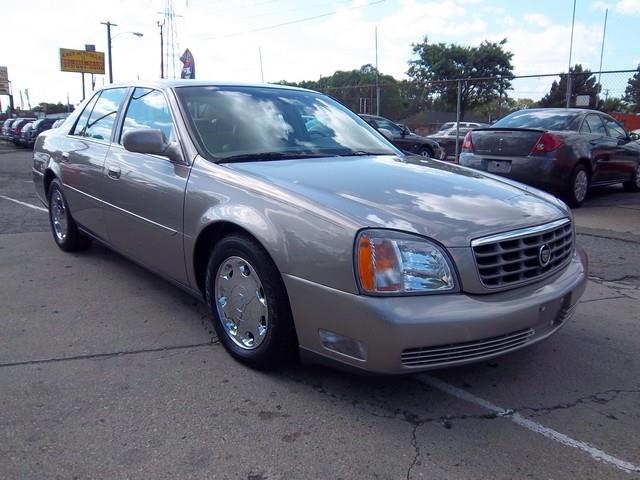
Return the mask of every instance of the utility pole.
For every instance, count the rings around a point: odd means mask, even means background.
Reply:
[[[109,75],[109,83],[113,83],[112,59],[111,36],[111,26],[117,26],[117,24],[112,23],[109,21],[106,22],[102,22],[100,23],[107,26],[107,47],[108,53]]]
[[[262,58],[261,52],[261,48],[259,45],[259,56],[260,64],[261,78],[261,82],[264,83],[263,63]]]
[[[601,53],[599,69],[598,82],[601,86],[600,82],[602,69],[603,59],[604,48],[605,42],[606,30],[608,14],[608,8],[606,8],[605,13],[602,41],[601,48]]]
[[[569,63],[567,77],[566,105],[566,109],[570,107],[571,91],[571,85],[572,81],[571,72],[572,50],[573,45],[574,29],[575,20],[576,2],[578,0],[574,0],[573,5],[573,11],[571,31],[570,47],[569,56]]]
[[[375,76],[376,92],[376,115],[379,116],[380,114],[380,88],[379,83],[378,60],[378,44],[377,25],[375,28],[375,66],[376,72]]]
[[[163,34],[164,20],[162,23],[158,20],[157,24],[160,30],[160,78],[164,80],[164,47]]]

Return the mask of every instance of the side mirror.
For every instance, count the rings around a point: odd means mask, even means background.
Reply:
[[[385,138],[391,142],[393,142],[393,135],[391,131],[387,129],[383,128],[379,128],[378,130]]]
[[[126,150],[137,153],[150,154],[158,155],[167,157],[172,161],[182,163],[183,161],[181,149],[176,142],[168,142],[163,132],[158,129],[135,129],[125,132],[123,138],[123,145]]]

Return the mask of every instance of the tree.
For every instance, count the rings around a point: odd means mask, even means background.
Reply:
[[[622,98],[612,97],[608,98],[602,99],[598,102],[598,110],[608,113],[613,112],[623,112],[627,111],[627,106]]]
[[[445,107],[455,111],[457,103],[457,83],[454,79],[463,79],[461,93],[461,119],[466,111],[504,97],[511,86],[510,78],[513,76],[512,53],[503,48],[508,40],[504,39],[498,43],[485,41],[478,46],[464,46],[442,43],[430,44],[426,35],[423,41],[413,46],[414,59],[409,61],[408,76],[414,81],[426,84],[434,96],[438,97]]]
[[[598,95],[602,87],[597,82],[595,77],[589,69],[583,69],[582,65],[576,64],[571,71],[571,87],[570,106],[576,106],[576,96],[588,95],[590,99],[588,107],[595,108],[598,104]],[[549,92],[539,102],[540,107],[566,107],[567,74],[561,74],[559,82],[554,80]]]
[[[34,112],[43,112],[46,114],[62,113],[69,112],[73,111],[74,107],[71,105],[64,105],[60,102],[55,104],[53,103],[41,102],[31,110]]]
[[[628,81],[628,82],[623,99],[629,106],[630,111],[634,113],[640,113],[640,64],[638,70]]]
[[[375,113],[376,92],[375,87],[377,72],[379,85],[381,85],[381,111],[392,118],[399,118],[404,109],[399,87],[399,83],[393,76],[380,73],[369,63],[357,69],[346,71],[337,71],[330,76],[322,77],[317,81],[288,82],[284,80],[276,83],[321,91],[336,98],[356,112],[367,113]]]

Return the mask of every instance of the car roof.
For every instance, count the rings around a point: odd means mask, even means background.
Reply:
[[[247,83],[200,80],[182,79],[163,79],[161,80],[135,81],[110,84],[95,90],[97,91],[111,88],[126,87],[139,87],[143,88],[168,89],[183,87],[237,87],[262,88],[283,89],[297,91],[302,91],[318,93],[312,90],[284,85],[276,84]]]
[[[597,110],[580,108],[533,108],[529,109],[525,109],[519,110],[517,112],[525,113],[528,112],[550,112],[580,114],[594,113],[601,114],[605,114],[602,112]]]

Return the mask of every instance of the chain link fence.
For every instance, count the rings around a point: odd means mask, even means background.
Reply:
[[[465,133],[471,128],[487,126],[512,112],[526,108],[549,107],[571,107],[597,109],[614,115],[629,130],[640,129],[640,107],[638,100],[638,92],[630,92],[630,79],[638,73],[638,69],[596,72],[581,72],[524,76],[457,79],[418,83],[407,81],[374,85],[354,85],[339,87],[322,88],[321,91],[337,99],[358,113],[380,115],[406,126],[419,135],[433,136],[447,152],[447,159],[457,160],[460,145]]]

